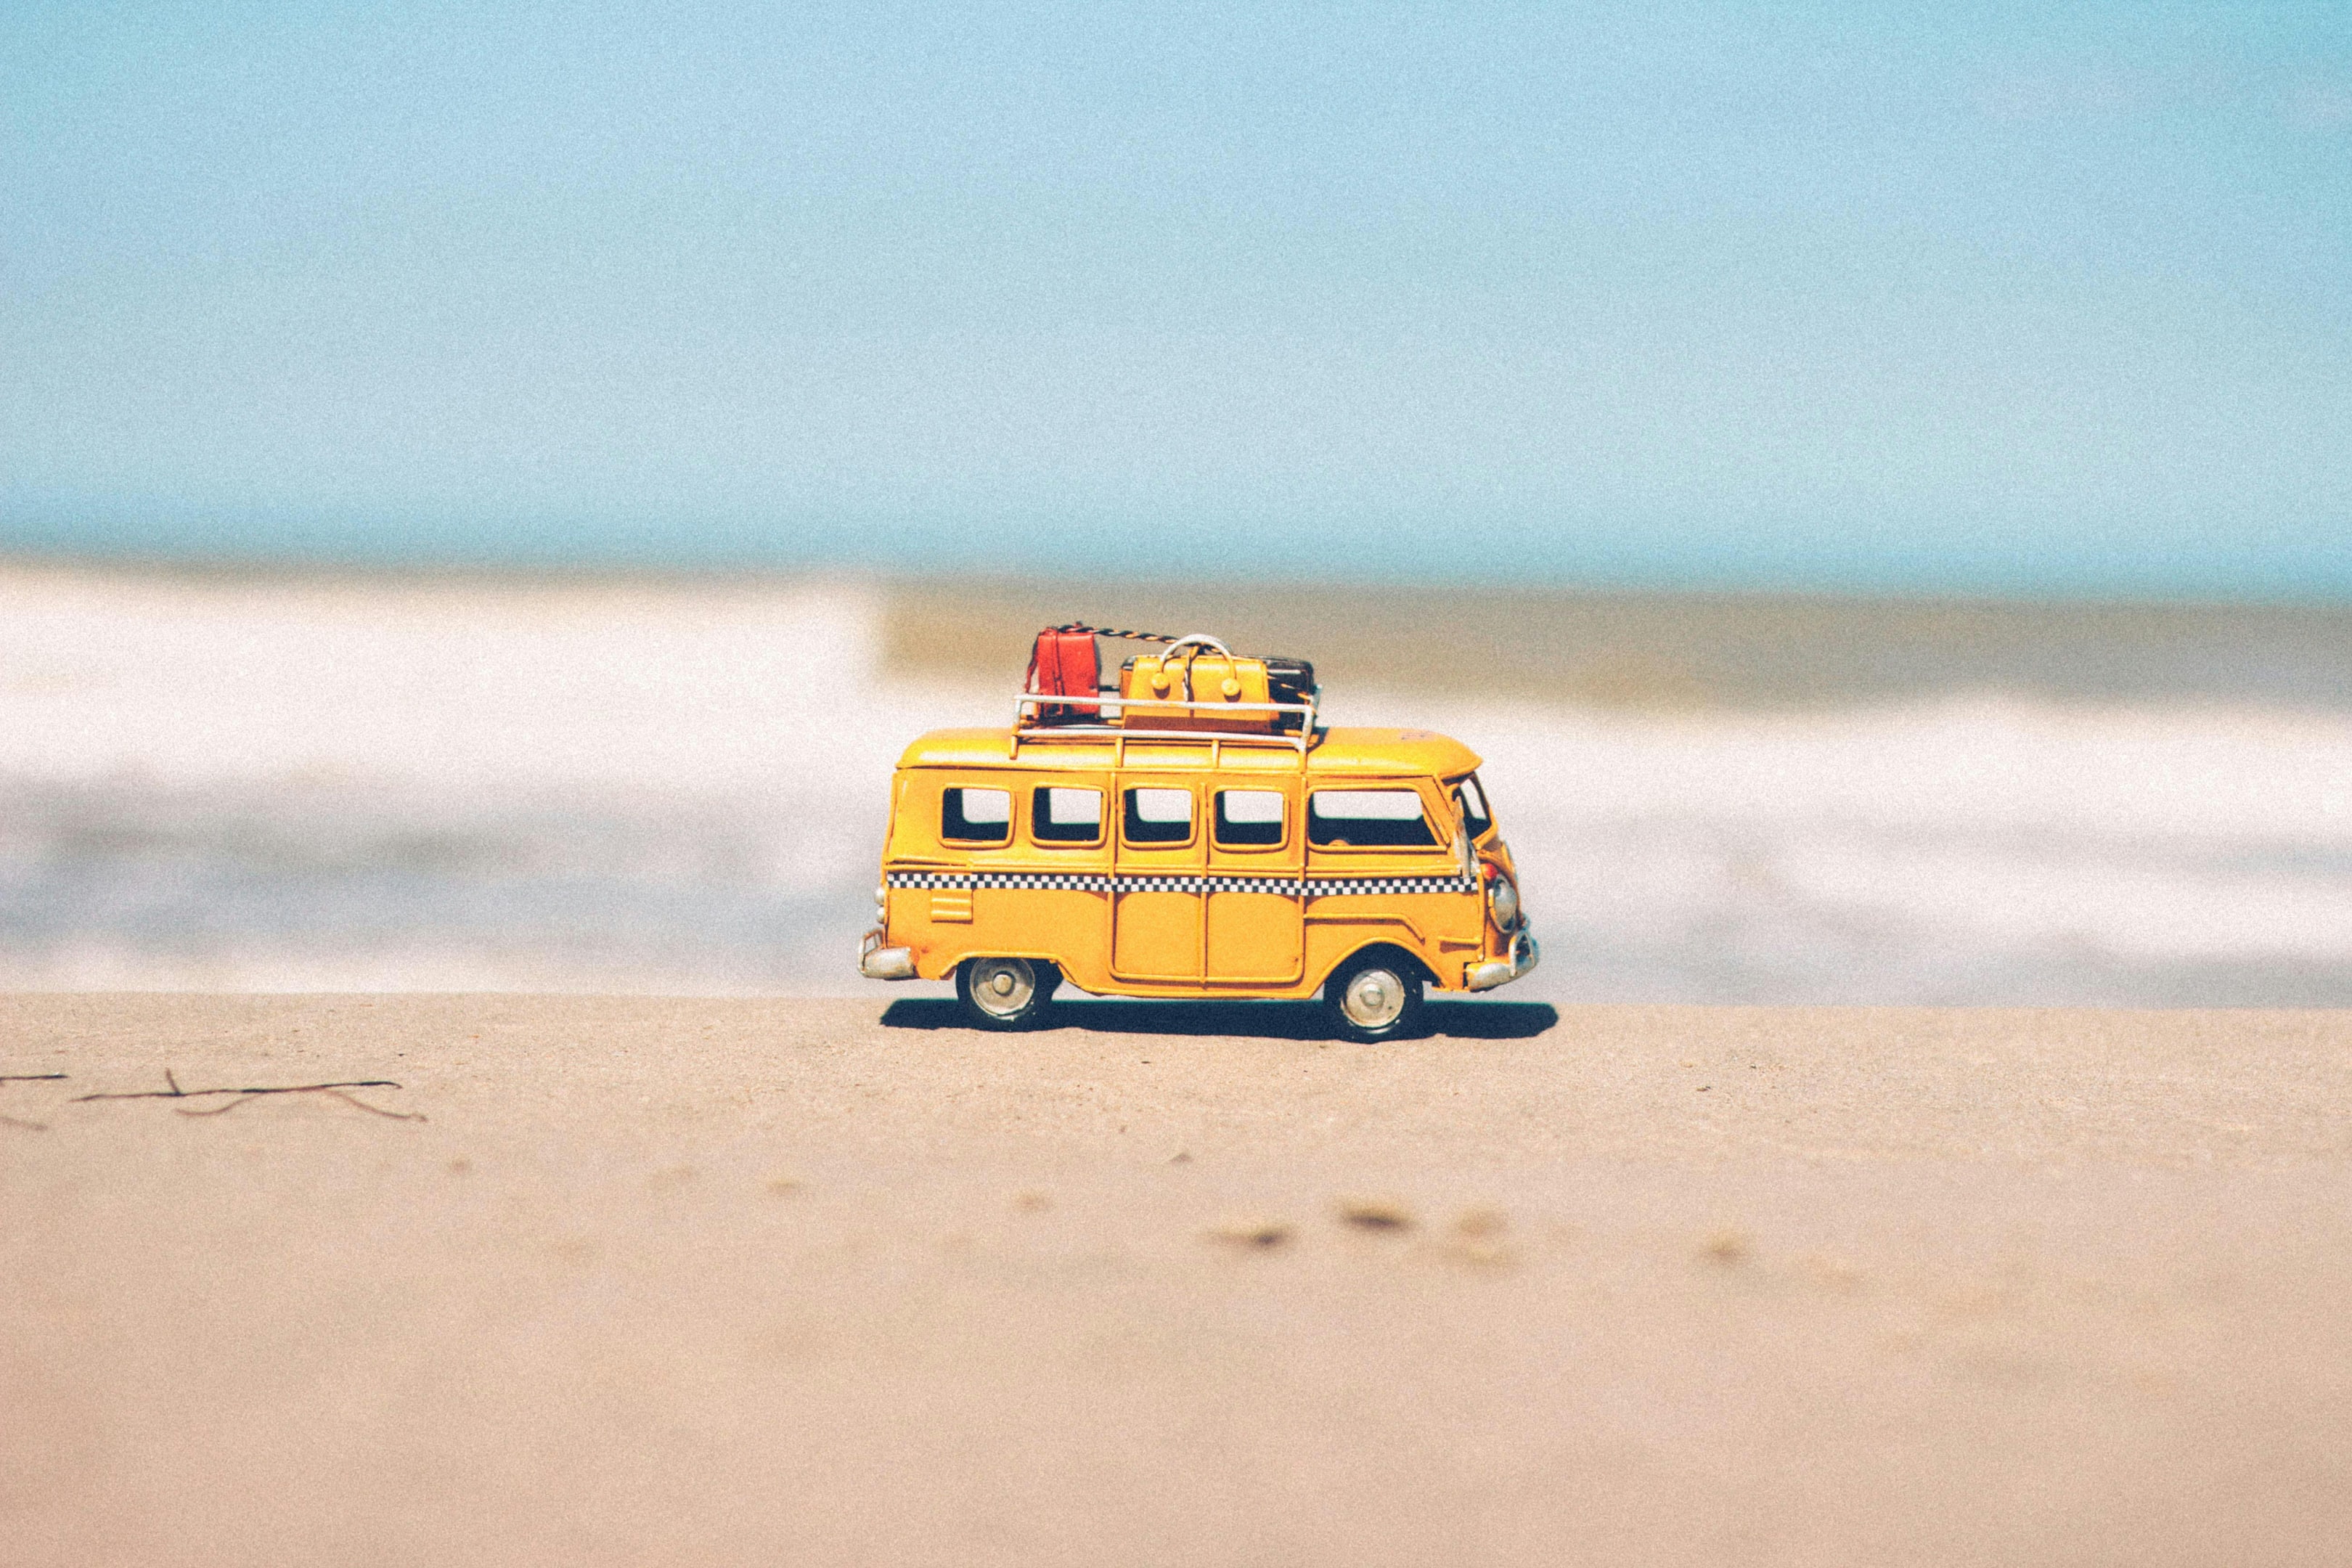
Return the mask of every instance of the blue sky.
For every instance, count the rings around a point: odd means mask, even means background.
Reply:
[[[1012,7],[15,6],[0,24],[0,543],[57,548],[383,558],[735,560],[1209,575],[1405,575],[2352,595],[2352,6]]]

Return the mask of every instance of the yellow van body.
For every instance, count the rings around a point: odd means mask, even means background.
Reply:
[[[1518,909],[1515,868],[1474,775],[1481,759],[1456,740],[1410,729],[1307,728],[1303,734],[1158,731],[1162,713],[1136,702],[1121,721],[1066,733],[1032,726],[932,731],[906,748],[895,773],[877,927],[866,936],[860,968],[873,978],[950,978],[970,959],[1034,960],[1088,994],[1163,998],[1307,998],[1366,948],[1384,947],[1442,991],[1485,990],[1532,968],[1537,950]]]

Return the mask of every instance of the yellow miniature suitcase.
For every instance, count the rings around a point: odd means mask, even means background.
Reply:
[[[1264,732],[1276,730],[1278,715],[1264,707],[1272,700],[1265,661],[1186,645],[1159,655],[1138,655],[1122,666],[1119,689],[1124,725],[1130,729],[1179,729]]]

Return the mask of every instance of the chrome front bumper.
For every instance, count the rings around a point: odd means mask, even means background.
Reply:
[[[862,940],[859,964],[860,973],[867,978],[889,981],[911,979],[918,975],[911,950],[902,947],[883,947],[884,932],[878,928],[866,931]]]
[[[1491,989],[1518,979],[1535,968],[1539,961],[1539,946],[1529,931],[1523,927],[1513,938],[1507,958],[1468,964],[1465,970],[1465,989],[1475,992]]]

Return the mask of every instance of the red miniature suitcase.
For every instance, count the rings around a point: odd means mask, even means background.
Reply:
[[[1034,642],[1025,688],[1031,693],[1045,696],[1075,696],[1091,699],[1097,697],[1097,662],[1094,633],[1088,628],[1070,626],[1041,630]],[[1099,718],[1097,707],[1045,704],[1041,706],[1037,720],[1043,723],[1091,722]]]

